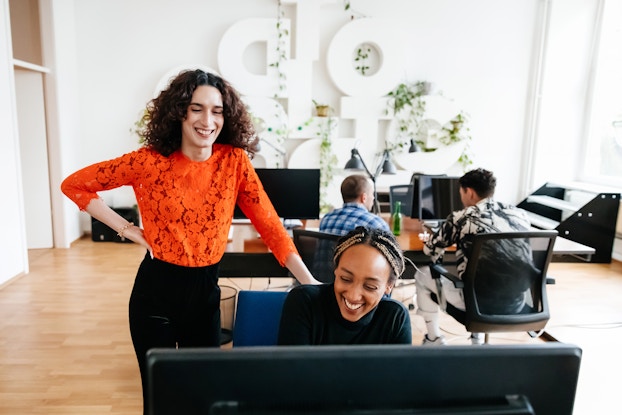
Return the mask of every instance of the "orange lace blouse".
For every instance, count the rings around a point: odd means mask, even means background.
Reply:
[[[62,192],[84,211],[92,199],[99,197],[97,192],[126,185],[133,186],[141,216],[145,239],[153,249],[154,257],[173,264],[192,267],[212,265],[219,262],[225,250],[236,201],[255,227],[282,266],[288,255],[297,251],[264,190],[244,150],[227,145],[214,144],[212,156],[204,162],[193,162],[178,151],[166,158],[155,151],[144,147],[112,160],[97,163],[79,170],[66,178],[61,185]]]

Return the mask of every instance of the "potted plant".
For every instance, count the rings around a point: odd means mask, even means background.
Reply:
[[[331,114],[331,109],[330,105],[326,104],[321,104],[314,100],[312,100],[313,103],[315,107],[317,116],[320,117],[327,117]]]

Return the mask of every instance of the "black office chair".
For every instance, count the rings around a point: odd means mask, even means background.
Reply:
[[[414,188],[413,184],[405,184],[401,185],[393,185],[389,187],[390,213],[393,214],[394,209],[395,201],[401,201],[401,213],[405,216],[410,217],[412,213],[413,195]]]
[[[335,234],[318,231],[308,230],[301,228],[293,228],[293,239],[296,246],[303,261],[314,277],[319,281],[325,283],[330,283],[334,281],[334,275],[333,254],[336,241],[342,236]]]
[[[546,291],[546,284],[554,284],[554,280],[546,277],[557,232],[558,231],[528,231],[493,233],[470,235],[467,244],[468,248],[466,253],[468,260],[467,267],[461,279],[447,271],[441,264],[430,265],[431,274],[436,280],[441,299],[433,296],[434,300],[471,333],[485,333],[485,343],[488,343],[489,332],[514,332],[527,331],[533,338],[541,334],[550,317]],[[465,305],[465,310],[458,309],[443,299],[440,281],[441,276],[450,279],[455,287],[463,289]]]

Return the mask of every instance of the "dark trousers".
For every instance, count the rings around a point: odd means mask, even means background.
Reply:
[[[140,265],[129,302],[129,318],[131,335],[140,370],[143,394],[144,414],[148,414],[146,352],[152,348],[203,347],[220,347],[220,290],[218,286],[218,264],[205,267],[184,267],[153,259],[147,254]]]

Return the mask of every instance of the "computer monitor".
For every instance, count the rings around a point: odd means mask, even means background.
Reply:
[[[445,220],[450,213],[463,208],[459,191],[460,186],[459,181],[459,177],[426,175],[413,176],[413,202],[412,217],[424,220],[440,221]]]
[[[310,346],[271,346],[224,349],[153,349],[147,354],[148,397],[152,415],[187,414],[342,414],[423,414],[427,413],[442,414],[545,414],[572,415],[582,350],[573,345],[557,343],[532,344],[469,346],[454,346],[427,348],[404,345]]]
[[[320,169],[288,169],[258,168],[255,169],[264,188],[279,216],[284,219],[318,219],[320,211]],[[236,205],[234,212],[234,219],[245,219],[246,217],[240,208]]]

